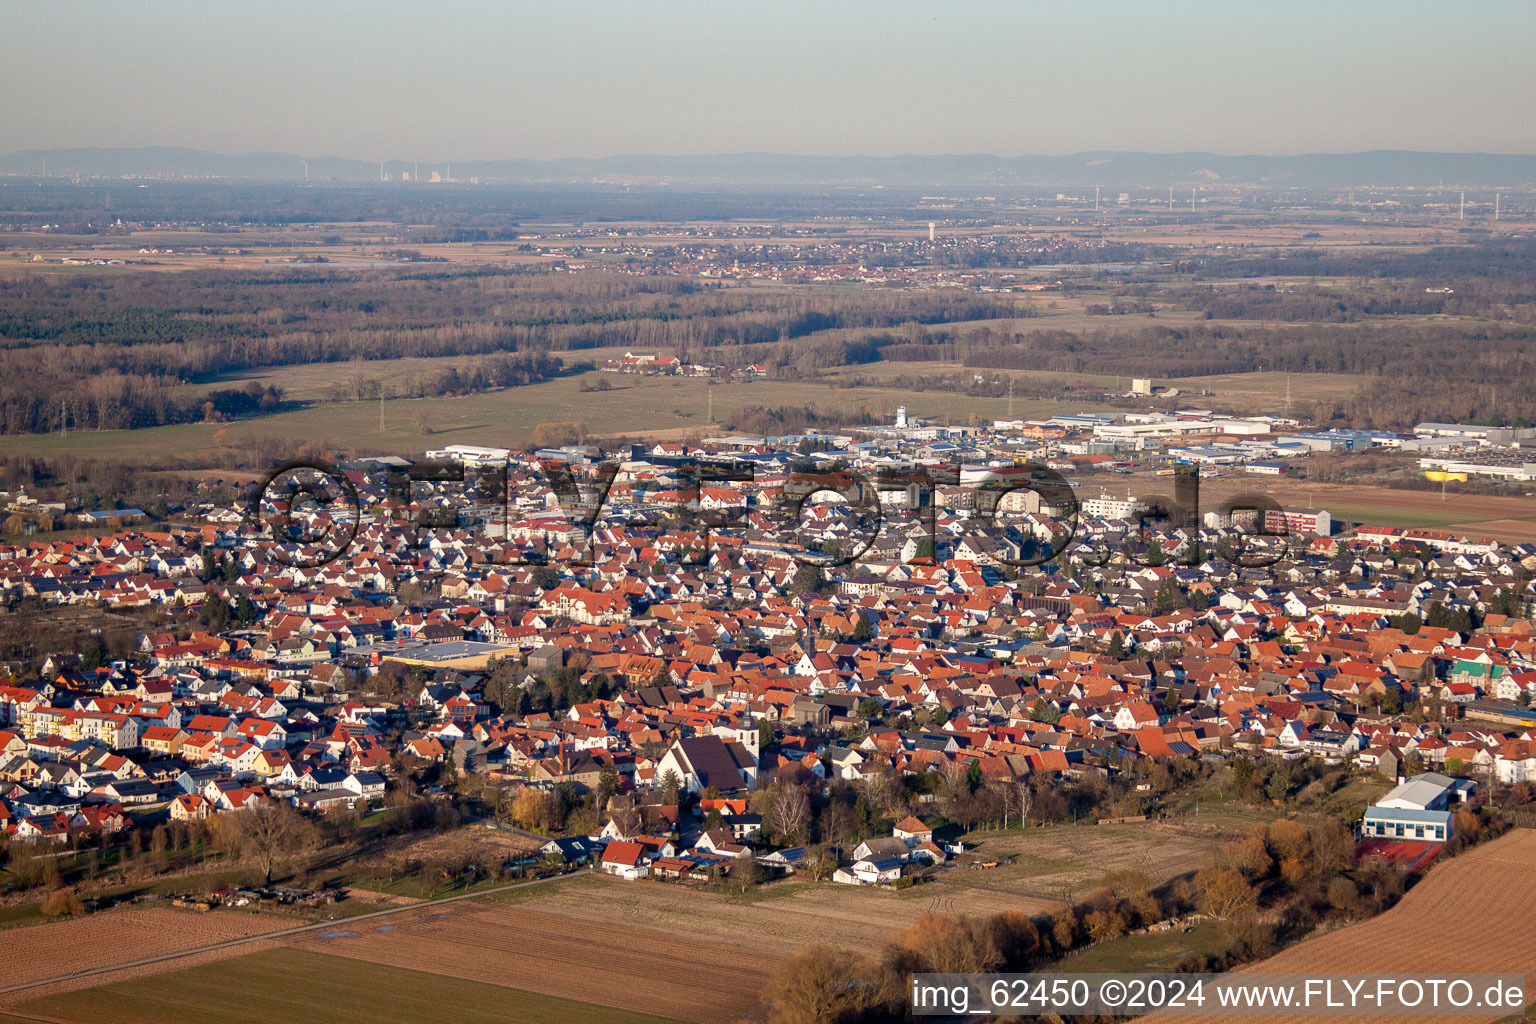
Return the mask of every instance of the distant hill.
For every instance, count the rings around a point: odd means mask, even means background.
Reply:
[[[1120,188],[1239,184],[1326,189],[1374,186],[1522,187],[1536,185],[1536,156],[1380,150],[1360,153],[1283,156],[1227,156],[1211,153],[1092,152],[1058,156],[931,155],[827,157],[759,153],[695,156],[616,156],[598,159],[458,161],[420,165],[423,177],[450,166],[455,179],[473,178],[515,184],[566,184],[797,187],[817,185],[923,188],[1095,187]],[[379,180],[379,163],[336,157],[308,157],[265,152],[234,155],[171,147],[27,150],[0,157],[0,174],[88,176],[214,177],[268,180],[302,180],[307,167],[310,180],[371,182]],[[413,164],[387,160],[384,170],[398,180]]]

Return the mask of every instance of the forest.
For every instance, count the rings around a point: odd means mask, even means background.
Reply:
[[[406,357],[490,356],[462,379],[455,370],[418,381],[404,395],[448,394],[533,383],[560,372],[560,362],[548,353],[603,347],[635,347],[677,352],[682,359],[744,362],[808,336],[850,329],[982,319],[1010,314],[1006,301],[950,292],[834,294],[705,286],[689,280],[565,274],[549,270],[376,271],[346,274],[290,269],[268,275],[162,274],[0,277],[0,433],[31,433],[67,429],[119,429],[248,415],[281,407],[283,395],[212,387],[221,376],[258,367],[345,363]],[[784,359],[810,369],[878,358],[872,346],[838,338],[784,349]]]
[[[1259,370],[1360,375],[1366,379],[1356,396],[1303,409],[1321,424],[1404,430],[1423,420],[1524,424],[1536,416],[1536,241],[1516,236],[1400,253],[1214,253],[1196,247],[1168,263],[1159,259],[1168,247],[1085,241],[1062,244],[1060,259],[1083,261],[1044,295],[1021,295],[1002,288],[757,285],[664,273],[629,273],[633,259],[575,273],[563,264],[471,265],[436,262],[366,270],[308,267],[151,272],[0,275],[0,435],[131,428],[256,417],[300,404],[277,385],[242,384],[229,378],[263,367],[332,366],[333,385],[318,401],[458,395],[532,384],[589,367],[560,353],[634,348],[725,367],[763,364],[771,378],[808,382],[840,368],[883,362],[942,362],[977,369],[1173,379]],[[469,357],[472,362],[349,387],[344,365],[407,357]],[[1054,248],[997,243],[980,235],[944,259],[1024,267]],[[908,243],[866,247],[871,265],[910,263],[917,248]],[[793,427],[799,414],[765,410],[744,420]],[[1072,397],[1026,380],[1038,397]],[[743,238],[740,251],[762,255],[759,243]],[[1109,255],[1143,262],[1106,265]]]

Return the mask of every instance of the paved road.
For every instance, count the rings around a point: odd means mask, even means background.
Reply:
[[[206,952],[219,950],[265,940],[276,939],[321,930],[346,930],[354,923],[397,914],[413,912],[521,888],[554,883],[587,873],[579,871],[547,878],[521,882],[385,909],[364,914],[230,940],[146,958],[82,970],[72,973],[0,988],[0,995],[41,987],[61,982],[169,961]],[[0,1008],[0,1018],[4,1017],[6,1011]]]

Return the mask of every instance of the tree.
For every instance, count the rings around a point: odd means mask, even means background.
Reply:
[[[619,780],[617,771],[612,763],[605,762],[599,772],[598,792],[601,798],[605,800],[613,795],[619,789]]]
[[[997,797],[997,809],[1001,812],[1005,828],[1016,821],[1021,824],[1027,819],[1033,798],[1033,792],[1022,778],[1012,777],[989,784],[989,789],[994,790]]]
[[[876,759],[870,771],[865,772],[858,785],[870,804],[882,815],[891,814],[902,800],[904,788],[901,778],[897,776],[888,763],[881,759]]]
[[[1052,922],[1051,937],[1059,952],[1068,951],[1076,945],[1079,933],[1079,927],[1076,912],[1071,906],[1062,906],[1052,913]]]
[[[1278,819],[1267,824],[1266,837],[1268,845],[1278,860],[1288,859],[1302,860],[1308,858],[1311,852],[1311,842],[1309,830],[1304,822],[1288,819]]]
[[[585,436],[584,427],[580,422],[572,421],[543,422],[535,426],[531,439],[535,448],[557,447],[579,443]]]
[[[1381,710],[1387,714],[1400,714],[1403,710],[1402,696],[1396,686],[1388,685],[1381,699]]]
[[[1251,836],[1247,839],[1228,843],[1221,849],[1221,862],[1226,866],[1238,871],[1248,879],[1258,879],[1266,877],[1274,867],[1274,861],[1270,856],[1262,837]]]
[[[1329,883],[1327,889],[1327,899],[1331,906],[1343,913],[1350,915],[1358,913],[1361,908],[1360,894],[1355,882],[1341,875],[1333,878]]]
[[[789,593],[802,596],[817,592],[822,589],[825,583],[824,575],[820,567],[812,565],[801,565],[796,568],[788,588]]]
[[[56,889],[49,896],[41,908],[41,912],[48,917],[79,916],[85,912],[83,902],[73,890],[67,889]]]
[[[1007,910],[993,916],[989,921],[993,934],[993,941],[999,952],[1001,959],[1000,968],[1007,970],[1019,970],[1029,964],[1040,952],[1040,936],[1037,926],[1029,914],[1016,910]]]
[[[781,837],[799,837],[810,820],[810,800],[805,790],[799,786],[780,783],[774,789],[771,816],[775,833]]]
[[[764,1002],[768,1003],[770,1024],[832,1024],[849,1019],[867,1005],[868,993],[862,979],[866,973],[864,965],[848,952],[828,946],[811,946],[780,962],[772,973],[763,991]]]
[[[1174,579],[1170,577],[1163,580],[1159,585],[1155,595],[1153,607],[1155,613],[1161,615],[1169,613],[1183,606],[1184,600],[1182,592]]]
[[[230,818],[241,847],[246,853],[254,858],[263,876],[263,884],[270,884],[275,866],[282,859],[313,845],[316,832],[315,827],[288,803],[273,800],[259,803],[253,808],[221,816]]]
[[[1319,875],[1335,875],[1349,869],[1353,862],[1355,847],[1354,839],[1348,827],[1335,818],[1324,818],[1310,825],[1309,833],[1312,864]]]
[[[200,620],[210,631],[217,632],[227,629],[230,621],[230,609],[223,597],[211,592],[202,603],[200,614]]]
[[[1129,896],[1127,901],[1131,909],[1135,913],[1137,920],[1142,927],[1148,926],[1162,919],[1164,915],[1164,909],[1161,901],[1150,890],[1142,889]]]
[[[1002,961],[995,931],[986,920],[949,914],[929,914],[920,915],[911,925],[891,935],[891,944],[908,952],[926,970],[943,973],[976,973],[994,970]]]
[[[1124,659],[1127,653],[1124,641],[1120,633],[1117,630],[1111,637],[1108,648],[1108,656],[1118,659]]]
[[[1205,868],[1198,872],[1195,879],[1195,889],[1199,907],[1205,913],[1222,920],[1228,920],[1257,907],[1257,892],[1239,871],[1227,868]]]
[[[754,857],[749,855],[736,858],[728,870],[729,878],[733,888],[740,892],[744,893],[761,880],[762,871]]]
[[[519,789],[513,801],[511,814],[514,822],[526,828],[535,828],[543,815],[542,796],[534,787],[524,787]]]
[[[852,636],[852,641],[856,643],[865,643],[873,639],[875,635],[875,630],[870,618],[861,612],[856,614],[856,619]]]
[[[1032,704],[1029,713],[1029,718],[1034,721],[1047,724],[1053,724],[1060,720],[1061,713],[1042,696],[1036,698]]]
[[[663,775],[660,781],[660,786],[664,803],[669,804],[677,804],[679,799],[683,781],[674,769],[669,768]]]
[[[639,834],[643,825],[643,817],[640,809],[631,799],[625,798],[610,803],[610,817],[624,839]]]
[[[1091,911],[1086,917],[1084,922],[1090,936],[1094,942],[1100,942],[1120,937],[1125,934],[1127,928],[1125,920],[1117,911],[1109,910]]]
[[[832,876],[838,868],[838,858],[833,852],[825,847],[818,847],[806,861],[805,869],[814,881],[824,881]]]
[[[1235,791],[1239,794],[1245,793],[1253,779],[1255,772],[1255,766],[1252,761],[1244,757],[1238,757],[1231,763],[1232,780]]]

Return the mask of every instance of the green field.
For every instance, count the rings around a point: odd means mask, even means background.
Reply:
[[[1129,935],[1092,945],[1051,965],[1045,970],[1056,973],[1168,972],[1180,957],[1192,953],[1203,956],[1223,952],[1229,944],[1219,924],[1207,921],[1194,926],[1189,932],[1173,931]]]
[[[712,385],[702,379],[626,376],[596,372],[499,391],[458,397],[386,400],[382,403],[384,427],[381,432],[379,401],[321,404],[300,410],[222,424],[187,424],[128,431],[73,431],[67,434],[19,435],[0,438],[0,455],[73,456],[88,458],[211,459],[225,446],[237,448],[266,439],[294,443],[312,441],[361,453],[406,453],[458,443],[516,446],[528,444],[538,423],[578,420],[590,435],[669,436],[688,432],[725,433],[720,423],[745,407],[814,407],[823,412],[868,413],[888,423],[902,404],[913,417],[965,424],[972,413],[988,419],[1007,415],[1009,400],[886,388],[839,389],[820,383],[765,381]],[[1013,404],[1016,416],[1041,416],[1063,411],[1062,402],[1019,400]],[[607,380],[612,390],[581,392],[580,383]],[[716,423],[709,422],[710,391]]]
[[[295,949],[274,949],[223,961],[29,1001],[12,1008],[23,1017],[2,1019],[48,1019],[75,1024],[166,1024],[256,1024],[308,1020],[339,1024],[406,1024],[450,1020],[460,1024],[562,1024],[571,1020],[591,1024],[665,1024],[666,1018],[572,1000]]]

